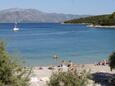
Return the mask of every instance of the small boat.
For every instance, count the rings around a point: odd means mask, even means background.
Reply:
[[[13,28],[14,31],[18,31],[20,29],[18,28]]]
[[[15,23],[13,30],[14,31],[19,31],[21,29],[17,28],[17,23]]]

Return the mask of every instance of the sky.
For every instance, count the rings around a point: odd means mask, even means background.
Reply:
[[[109,14],[115,11],[115,0],[0,0],[0,10],[12,8],[21,8],[28,9],[32,8],[33,9],[37,9],[44,12],[55,13],[60,13],[71,14],[75,14],[90,15],[88,14],[93,15],[108,14]]]

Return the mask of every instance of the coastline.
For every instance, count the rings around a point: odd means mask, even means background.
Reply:
[[[98,28],[115,28],[115,26],[106,26],[98,25],[94,25],[90,24],[92,25],[87,25],[87,27],[91,27]]]
[[[65,24],[79,24],[86,25],[88,27],[101,28],[115,28],[115,25],[107,26],[109,25],[103,25],[105,26],[99,25],[95,25],[88,23],[62,23]]]
[[[55,65],[51,67],[55,68],[53,69],[49,69],[50,66],[47,66],[43,67],[45,66],[40,67],[42,66],[37,66],[33,67],[32,73],[30,79],[30,83],[31,85],[29,86],[46,86],[46,84],[49,80],[50,77],[52,73],[57,71],[60,67],[59,67]],[[111,71],[110,72],[110,67],[107,65],[102,65],[88,64],[75,64],[77,68],[77,71],[79,71],[83,69],[87,70],[85,71],[90,71],[90,74],[103,73],[103,74],[107,73],[114,74],[115,72],[115,70]],[[93,86],[94,81],[93,80],[89,80],[89,85],[87,86]],[[68,67],[64,66],[62,67],[61,68],[65,71],[67,71]],[[96,84],[98,85],[94,85],[97,86],[102,86],[100,84]]]

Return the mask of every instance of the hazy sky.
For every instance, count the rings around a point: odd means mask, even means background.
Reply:
[[[39,10],[42,11],[51,13],[52,12],[61,13],[76,14],[106,14],[111,13],[115,11],[115,0],[0,0],[0,10],[4,9],[13,8],[34,8]]]

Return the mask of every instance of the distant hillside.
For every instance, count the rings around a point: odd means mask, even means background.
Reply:
[[[109,25],[107,26],[115,25],[115,12],[113,13],[108,15],[104,15],[94,16],[83,18],[70,20],[69,21],[65,21],[65,23],[87,23],[95,25],[100,25],[104,26]]]
[[[0,13],[0,23],[8,23],[19,22],[24,23],[22,22],[27,23],[31,23],[32,22],[33,23],[38,22],[36,23],[41,22],[55,22],[53,23],[60,22],[64,22],[64,21],[77,18],[85,17],[88,15],[78,15],[64,14],[50,13],[41,12],[41,11],[34,9],[23,9],[11,8],[13,9],[9,9],[1,10]]]

